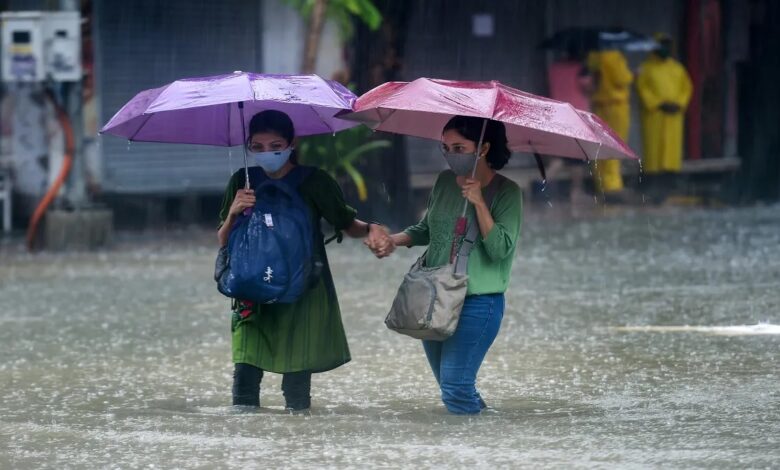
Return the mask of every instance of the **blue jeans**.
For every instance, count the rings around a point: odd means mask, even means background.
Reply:
[[[434,375],[440,387],[442,399],[447,409],[453,414],[477,414],[484,408],[485,404],[476,388],[476,376],[483,360],[498,333],[504,312],[505,302],[503,293],[467,296],[456,331],[451,337],[444,341],[423,341],[424,349]]]

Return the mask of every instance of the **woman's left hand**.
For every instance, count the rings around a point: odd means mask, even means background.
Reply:
[[[481,184],[479,180],[468,178],[461,185],[463,197],[467,199],[470,202],[476,207],[486,205],[483,197]]]
[[[371,224],[369,230],[369,235],[364,243],[374,254],[378,258],[383,258],[392,254],[395,249],[395,245],[386,228],[375,224]]]

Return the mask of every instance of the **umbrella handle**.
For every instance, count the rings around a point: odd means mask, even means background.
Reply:
[[[459,217],[456,222],[453,234],[453,239],[451,245],[450,264],[454,263],[460,246],[459,243],[460,239],[466,234],[467,228],[467,219],[464,217]]]
[[[245,180],[245,189],[247,190],[251,189],[250,184],[248,169],[248,164],[247,143],[245,123],[244,110],[244,102],[239,100],[238,105],[240,118],[241,122],[242,138],[243,138],[242,142],[243,154],[244,158]]]
[[[477,166],[480,158],[481,149],[483,142],[487,124],[489,119],[484,119],[479,140],[478,143],[476,153],[477,158],[475,160],[474,166],[472,170],[471,178],[474,179],[476,175]],[[464,203],[464,207],[462,211],[461,218],[465,218],[468,209],[469,201],[466,199]]]

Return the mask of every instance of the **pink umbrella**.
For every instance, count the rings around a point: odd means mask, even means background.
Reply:
[[[609,125],[601,118],[593,113],[577,109],[577,113],[594,129],[601,139],[601,144],[603,145],[601,158],[622,158],[620,157],[611,157],[611,155],[623,155],[623,158],[628,158],[638,160],[639,158],[633,151]]]
[[[440,140],[444,126],[453,116],[462,115],[484,118],[483,133],[488,119],[502,122],[506,126],[508,145],[511,151],[533,153],[544,179],[544,170],[539,153],[585,160],[612,159],[639,159],[634,153],[603,121],[590,113],[578,111],[571,104],[538,96],[509,87],[496,81],[482,82],[460,81],[421,78],[410,82],[389,82],[374,88],[357,99],[351,112],[339,114],[340,118],[361,122],[373,129],[400,134]],[[465,215],[469,204],[465,201],[462,215],[456,222],[450,260],[454,261],[457,250],[457,239],[465,235],[467,222]]]
[[[421,78],[410,82],[389,82],[374,88],[357,99],[351,112],[340,114],[340,118],[361,122],[376,130],[439,140],[444,126],[451,117],[458,115],[481,117],[502,122],[506,125],[509,148],[514,152],[538,153],[585,160],[610,159],[638,159],[635,153],[600,119],[592,114],[576,110],[571,104],[534,95],[504,85],[497,81],[479,82]]]

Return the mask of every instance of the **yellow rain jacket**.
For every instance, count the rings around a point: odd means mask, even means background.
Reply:
[[[630,123],[630,105],[629,100],[633,75],[623,54],[615,49],[590,53],[588,59],[589,68],[597,76],[597,87],[591,98],[594,112],[602,118],[624,141],[628,139]],[[602,192],[615,192],[623,189],[620,160],[601,160],[596,163],[598,176],[597,183]]]
[[[681,167],[685,110],[689,103],[693,89],[689,75],[683,65],[673,58],[663,59],[653,53],[642,65],[638,76],[637,89],[642,104],[641,117],[643,144],[643,170],[649,174],[664,172],[679,172]],[[666,101],[680,106],[680,111],[673,114],[664,113],[659,106]]]

